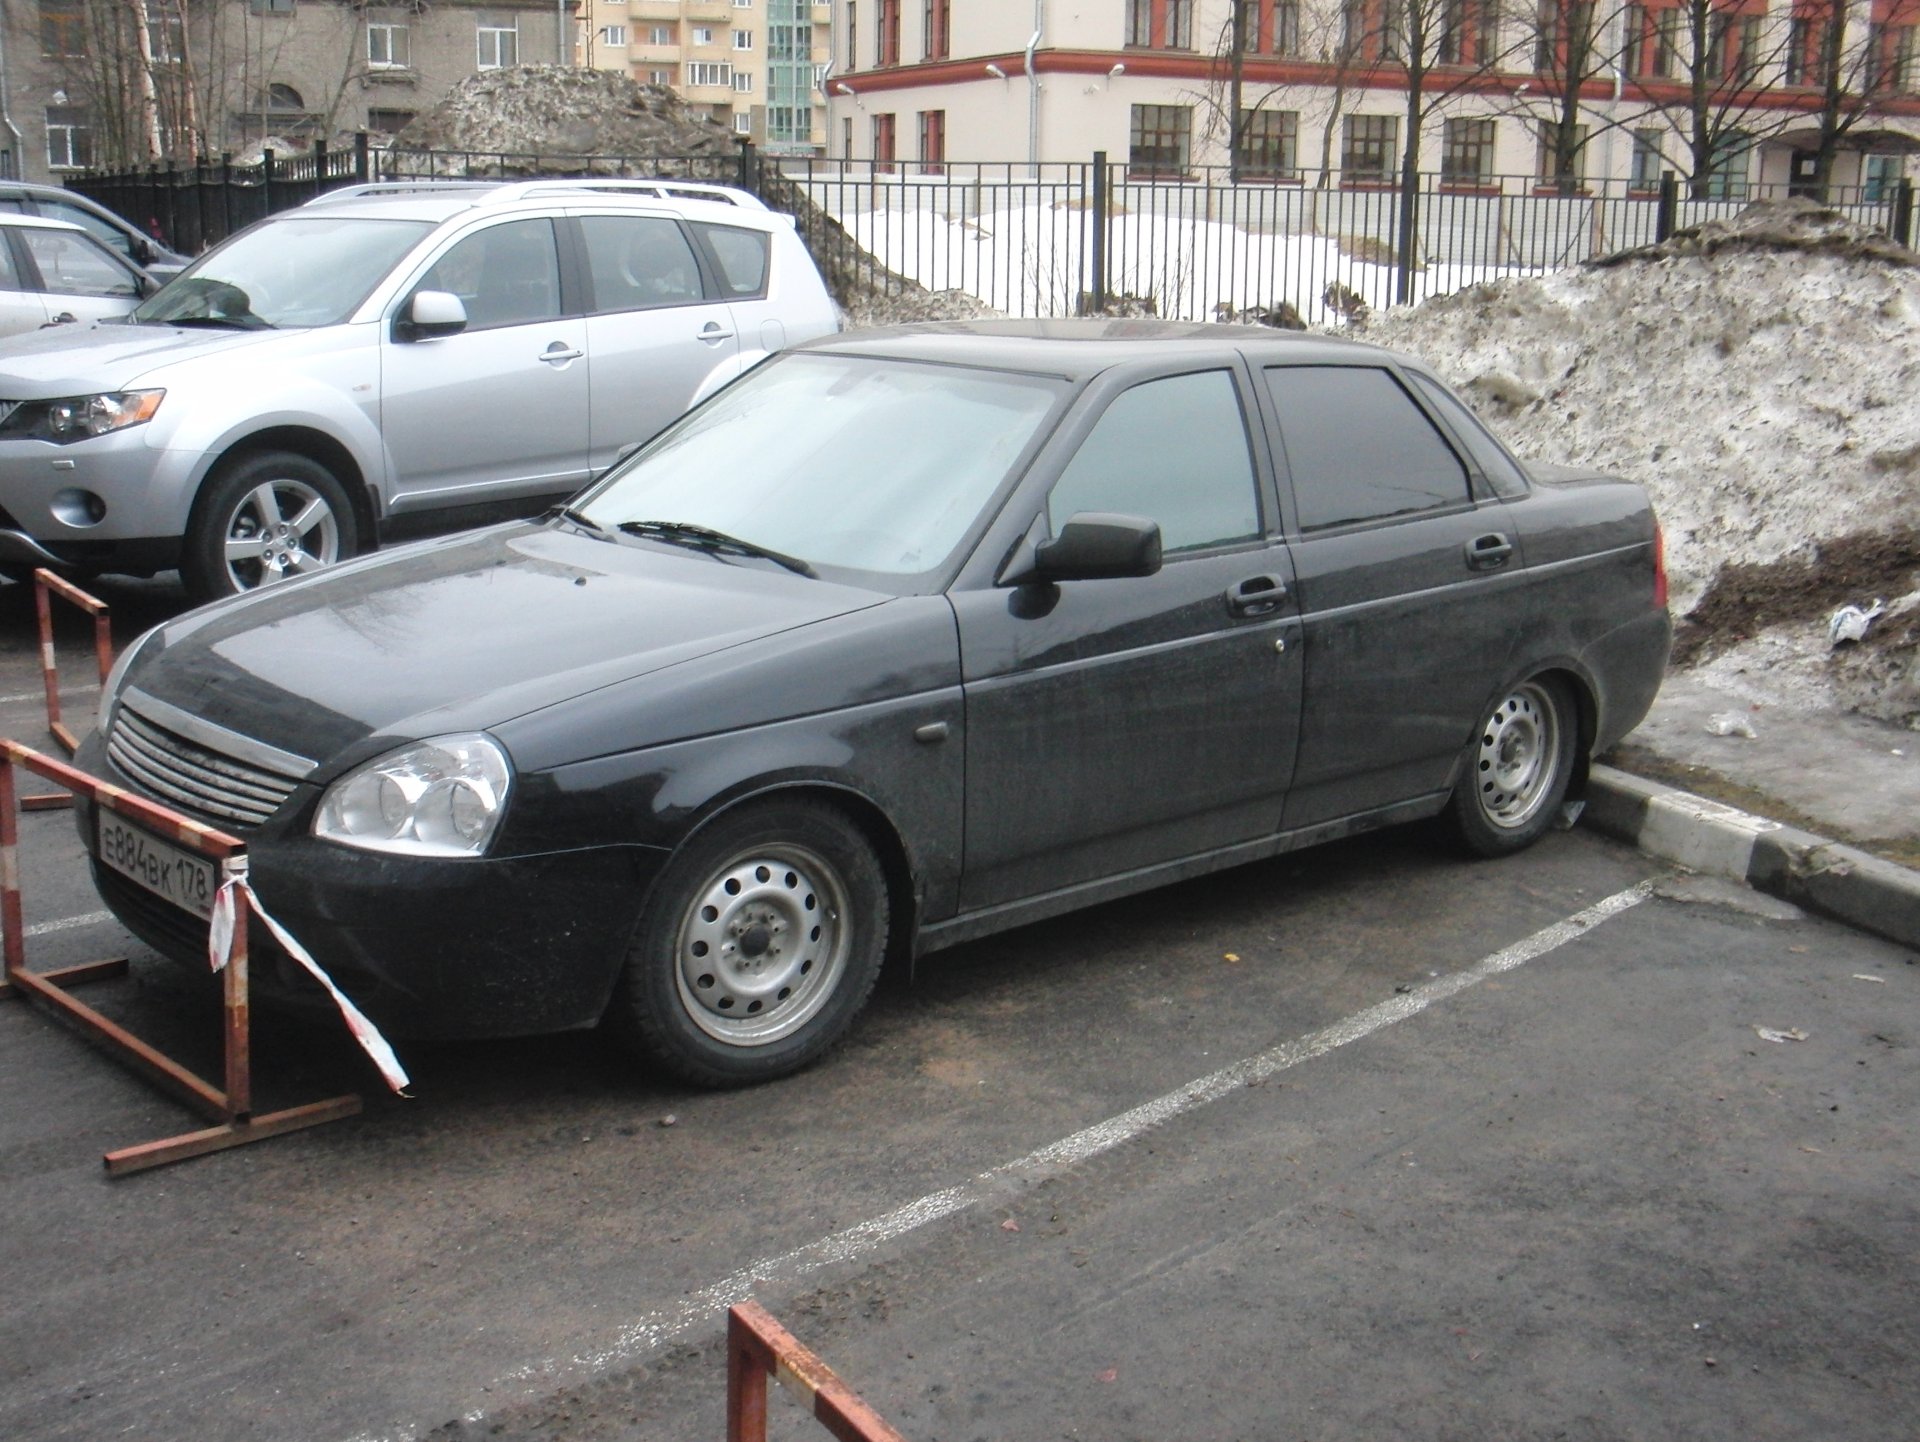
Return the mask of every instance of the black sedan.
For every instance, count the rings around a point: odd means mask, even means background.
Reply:
[[[1642,489],[1614,478],[1518,463],[1422,365],[1361,344],[1242,328],[1129,322],[955,324],[840,336],[779,356],[693,411],[552,516],[379,555],[196,611],[151,632],[123,657],[81,760],[90,770],[245,838],[260,898],[370,1016],[398,1034],[484,1037],[610,1024],[647,1061],[696,1084],[756,1082],[802,1067],[845,1033],[885,961],[1366,828],[1442,814],[1469,851],[1495,857],[1537,839],[1581,786],[1588,757],[1632,728],[1653,700],[1671,643],[1659,531]],[[166,953],[204,968],[207,903],[193,860],[109,814],[80,812],[101,895],[130,928]],[[270,952],[255,962],[256,987],[292,1002],[320,995]]]

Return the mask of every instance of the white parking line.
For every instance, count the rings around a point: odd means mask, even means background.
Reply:
[[[44,701],[46,692],[42,688],[29,692],[0,696],[0,705]],[[98,691],[101,683],[94,681],[82,683],[62,683],[61,692],[63,698],[72,694]]]
[[[113,919],[110,912],[103,910],[26,926],[23,936],[30,938],[109,921]]]
[[[1430,981],[1318,1031],[1280,1044],[953,1187],[938,1191],[794,1250],[756,1262],[674,1304],[634,1319],[600,1349],[532,1364],[509,1372],[487,1390],[525,1396],[539,1387],[575,1385],[594,1375],[628,1364],[717,1320],[724,1309],[761,1291],[790,1284],[824,1268],[849,1262],[917,1229],[995,1197],[1022,1190],[1194,1110],[1407,1019],[1482,982],[1545,955],[1652,896],[1654,883],[1647,881],[1625,889],[1462,970]],[[390,1442],[374,1434],[359,1434],[349,1442]],[[462,1420],[470,1426],[487,1414],[476,1411]],[[414,1433],[392,1434],[391,1442]]]

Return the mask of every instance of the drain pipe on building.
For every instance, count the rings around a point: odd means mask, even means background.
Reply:
[[[1038,140],[1040,84],[1035,69],[1037,49],[1041,39],[1044,26],[1045,0],[1034,0],[1034,29],[1025,48],[1025,69],[1029,87],[1029,167],[1032,178],[1039,179]]]
[[[10,94],[5,34],[9,26],[0,24],[0,123],[11,138],[5,157],[0,160],[0,178],[22,178],[24,137],[11,116]]]

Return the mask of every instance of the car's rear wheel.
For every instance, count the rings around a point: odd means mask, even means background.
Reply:
[[[307,457],[289,452],[267,451],[245,455],[222,465],[207,482],[194,506],[183,548],[182,574],[190,594],[197,602],[235,594],[313,571],[356,554],[357,521],[345,489],[328,468]]]
[[[1450,816],[1456,836],[1469,851],[1482,856],[1506,855],[1531,845],[1551,826],[1568,790],[1579,742],[1577,720],[1570,694],[1562,681],[1542,675],[1515,685],[1490,709],[1470,742],[1462,774],[1452,797]]]
[[[783,1076],[812,1062],[843,1035],[873,989],[884,956],[889,912],[884,878],[872,846],[851,819],[832,807],[805,800],[755,802],[722,816],[695,834],[668,863],[646,908],[609,1010],[609,1022],[644,1063],[702,1087],[743,1085]]]

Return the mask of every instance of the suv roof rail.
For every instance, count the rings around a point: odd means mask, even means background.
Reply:
[[[378,196],[401,195],[432,195],[455,191],[471,192],[476,204],[505,202],[540,195],[571,192],[616,193],[666,199],[696,200],[758,210],[770,209],[758,197],[738,188],[712,183],[663,178],[651,179],[579,177],[522,180],[453,178],[429,178],[361,183],[328,190],[304,203],[309,206]]]

